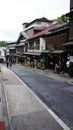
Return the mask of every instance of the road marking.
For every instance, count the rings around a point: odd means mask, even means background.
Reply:
[[[58,123],[64,130],[71,130],[58,116],[45,104],[43,103],[41,99],[40,100],[38,96],[37,98],[37,94],[36,96],[33,91],[19,78],[15,73],[10,70],[13,75],[24,85],[25,85],[25,86],[30,92],[41,104],[41,106],[42,104],[45,108],[50,114]]]

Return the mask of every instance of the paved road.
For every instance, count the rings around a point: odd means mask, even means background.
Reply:
[[[70,129],[64,122],[60,120],[60,118],[53,113],[47,106],[43,104],[39,98],[29,89],[27,85],[20,80],[14,73],[5,67],[2,67],[2,79],[4,87],[4,89],[6,100],[8,113],[9,121],[10,126],[11,130],[70,130]]]
[[[38,95],[42,101],[54,111],[68,126],[73,130],[73,87],[72,83],[71,85],[66,82],[65,82],[62,80],[61,80],[56,79],[56,76],[53,80],[53,78],[49,78],[48,76],[43,75],[39,73],[35,70],[30,69],[23,67],[15,66],[11,69],[29,86],[27,87],[31,88],[34,92],[34,93]]]

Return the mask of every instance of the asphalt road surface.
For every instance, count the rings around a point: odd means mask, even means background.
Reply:
[[[13,71],[19,76],[22,81],[26,83],[31,90],[39,97],[42,101],[56,113],[68,126],[73,129],[73,85],[71,85],[65,82],[58,80],[48,77],[50,76],[43,75],[39,73],[34,69],[24,67],[20,66],[13,66],[12,68],[12,72]]]

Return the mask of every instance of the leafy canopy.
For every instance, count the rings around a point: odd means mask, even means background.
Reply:
[[[64,21],[65,22],[69,22],[69,17],[66,17],[66,15],[61,15],[63,16],[58,17],[55,19],[53,20],[56,22],[60,22]]]
[[[5,41],[0,41],[0,47],[6,47],[8,43]]]

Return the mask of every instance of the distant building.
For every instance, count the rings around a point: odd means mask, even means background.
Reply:
[[[5,56],[6,48],[4,47],[0,47],[0,62],[5,62],[6,58],[5,60]]]

